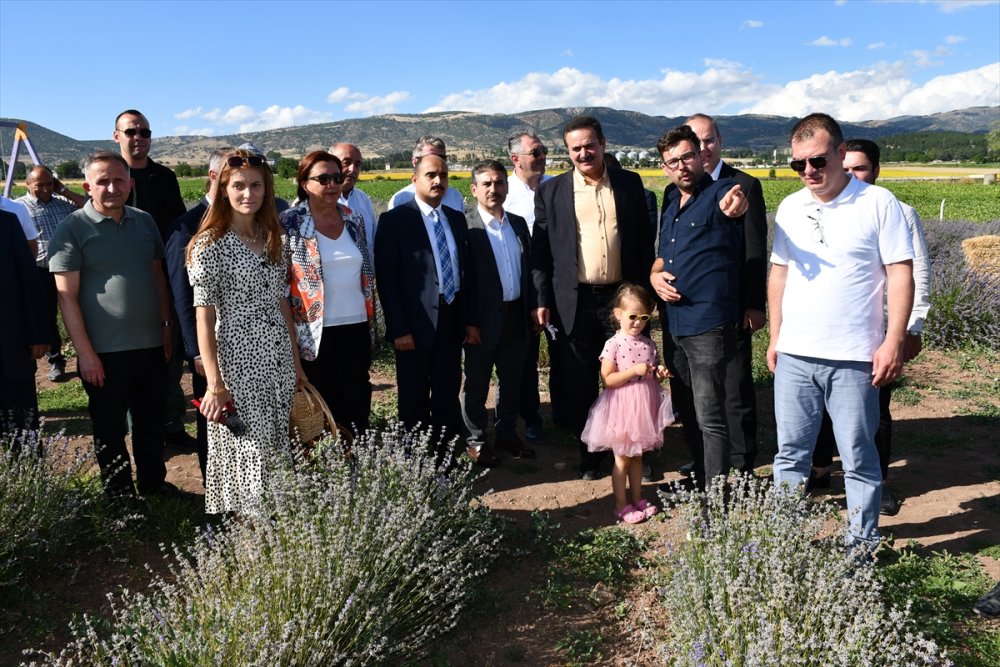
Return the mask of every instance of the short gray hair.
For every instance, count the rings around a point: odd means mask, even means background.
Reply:
[[[522,151],[523,138],[528,137],[544,144],[538,135],[533,130],[523,130],[511,136],[508,141],[508,151],[511,156]]]
[[[446,154],[446,146],[443,140],[438,137],[428,135],[418,139],[413,150],[412,157],[415,159],[420,158],[425,147],[431,146],[440,151],[442,155]]]
[[[221,170],[223,158],[234,149],[230,148],[222,148],[214,151],[211,154],[208,166],[209,171],[213,171],[218,174]]]
[[[90,166],[95,163],[101,162],[112,163],[117,163],[125,167],[130,175],[130,170],[129,166],[125,159],[118,153],[114,153],[106,150],[101,150],[90,154],[85,160],[83,164],[83,171],[86,176]]]

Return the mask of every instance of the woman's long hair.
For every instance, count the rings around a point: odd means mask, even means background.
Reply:
[[[266,161],[259,167],[254,167],[245,162],[236,167],[231,167],[228,162],[231,157],[247,158],[260,156],[243,149],[236,149],[228,152],[223,156],[216,195],[204,216],[198,230],[187,247],[186,260],[190,263],[192,250],[197,242],[204,236],[209,244],[216,242],[228,231],[233,215],[233,211],[227,195],[227,187],[233,171],[241,168],[256,169],[263,177],[265,188],[264,200],[256,214],[255,219],[264,233],[265,255],[272,264],[282,263],[282,241],[283,229],[279,222],[275,200],[274,180]]]

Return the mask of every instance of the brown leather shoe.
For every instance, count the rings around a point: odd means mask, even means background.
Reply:
[[[536,458],[536,451],[532,448],[528,446],[516,436],[508,440],[498,441],[496,443],[497,448],[506,453],[510,454],[515,458]]]
[[[489,446],[471,447],[466,448],[467,453],[474,463],[483,467],[492,468],[501,465],[501,461]]]

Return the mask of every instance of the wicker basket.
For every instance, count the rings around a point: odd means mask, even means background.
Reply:
[[[291,436],[304,444],[311,443],[325,433],[330,433],[338,440],[340,436],[340,428],[336,423],[327,405],[315,387],[307,382],[295,392],[291,409],[290,430]]]

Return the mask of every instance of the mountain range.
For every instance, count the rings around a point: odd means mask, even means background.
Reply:
[[[267,151],[274,150],[286,157],[298,157],[341,140],[358,145],[366,158],[409,150],[420,135],[436,135],[445,140],[451,155],[492,155],[498,149],[505,149],[508,137],[515,131],[525,128],[533,129],[549,147],[561,147],[561,128],[568,119],[577,114],[589,114],[601,120],[609,149],[652,149],[663,132],[682,123],[685,117],[651,116],[637,112],[598,107],[571,107],[530,111],[514,114],[485,114],[461,111],[420,114],[390,114],[325,123],[222,136],[158,136],[155,127],[152,155],[159,161],[169,164],[205,164],[212,150],[249,141]],[[924,116],[902,116],[891,119],[841,123],[846,137],[861,136],[874,139],[899,133],[939,131],[987,133],[1000,121],[1000,107],[972,107],[964,109]],[[798,119],[777,116],[755,115],[716,116],[726,149],[747,149],[755,152],[787,149],[789,131]],[[48,164],[80,159],[97,149],[117,149],[111,140],[78,140],[28,121],[27,132],[41,159]],[[0,140],[0,152],[6,158],[14,133],[5,127]]]

